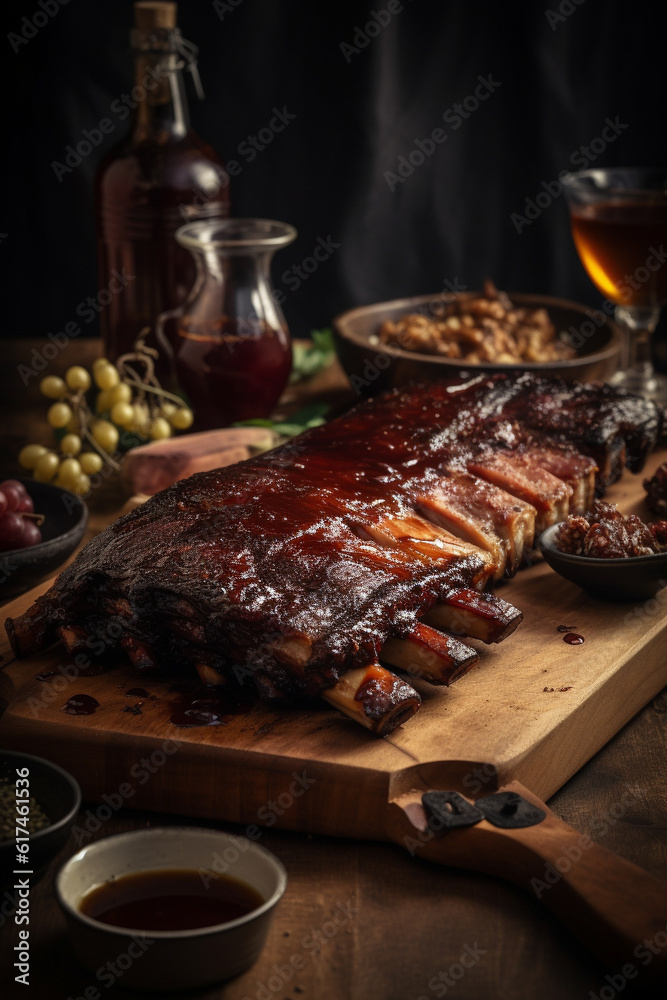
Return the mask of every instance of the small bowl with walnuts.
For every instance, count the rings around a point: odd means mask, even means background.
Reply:
[[[622,514],[615,505],[596,499],[586,514],[571,514],[566,520],[547,529],[539,539],[539,546],[547,562],[558,573],[599,598],[622,601],[648,600],[667,584],[667,519],[646,524],[637,514]]]
[[[548,296],[507,293],[499,290],[488,280],[481,291],[425,296],[380,303],[347,311],[333,321],[339,358],[358,394],[367,395],[412,381],[456,376],[461,372],[529,372],[572,380],[608,379],[616,369],[620,358],[621,334],[609,316],[576,303]]]

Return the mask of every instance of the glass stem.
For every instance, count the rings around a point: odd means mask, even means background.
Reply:
[[[651,350],[652,336],[656,327],[660,314],[659,308],[646,308],[617,306],[615,310],[615,317],[616,321],[623,331],[625,340],[623,366],[626,377],[636,378],[639,383],[652,379],[653,371]]]

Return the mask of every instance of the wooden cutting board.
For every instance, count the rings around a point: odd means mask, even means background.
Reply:
[[[614,604],[596,601],[539,562],[498,590],[524,612],[524,622],[508,640],[498,646],[482,647],[480,664],[448,690],[416,682],[424,701],[419,714],[387,738],[380,740],[325,705],[307,711],[258,705],[220,726],[180,729],[168,721],[180,696],[163,683],[144,680],[125,664],[93,678],[59,675],[39,681],[35,675],[71,665],[71,659],[60,647],[23,661],[13,661],[4,630],[0,639],[0,695],[8,704],[0,723],[0,746],[47,756],[78,777],[85,798],[99,802],[98,816],[122,806],[346,836],[385,839],[387,804],[412,789],[453,788],[471,797],[491,793],[499,786],[515,779],[546,800],[667,683],[667,594],[645,604]],[[650,517],[643,503],[642,477],[628,474],[608,494],[624,510]],[[100,706],[91,716],[70,716],[61,709],[70,696],[84,693],[96,698]],[[556,628],[566,623],[586,637],[582,646],[567,645]],[[20,614],[37,595],[33,591],[5,607],[1,616]],[[154,698],[129,697],[125,692],[140,685]],[[649,474],[667,455],[655,453],[643,475]],[[139,715],[125,710],[142,702]]]

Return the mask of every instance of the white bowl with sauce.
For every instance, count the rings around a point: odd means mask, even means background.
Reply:
[[[287,874],[281,862],[270,852],[250,840],[212,829],[193,827],[154,827],[107,837],[82,849],[61,867],[55,881],[56,896],[66,918],[75,953],[80,962],[94,974],[98,983],[161,992],[198,988],[232,978],[249,968],[257,959],[264,945],[274,910],[286,888]],[[159,873],[186,872],[201,885],[200,896],[210,904],[209,887],[219,888],[228,876],[248,887],[247,904],[254,907],[234,919],[201,926],[163,930],[147,926],[120,926],[101,917],[118,919],[120,913],[110,914],[115,900],[109,895],[106,915],[102,912],[105,893],[120,892],[121,887],[142,882],[128,877],[147,874],[144,886],[159,880]],[[88,914],[82,907],[98,913],[100,920]],[[195,896],[190,895],[192,906],[196,907]],[[188,919],[196,921],[193,909]],[[97,911],[90,902],[97,899]]]

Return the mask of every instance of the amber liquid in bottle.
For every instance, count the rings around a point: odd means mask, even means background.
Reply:
[[[581,259],[591,278],[603,294],[616,304],[637,307],[657,307],[667,303],[667,261],[662,261],[663,248],[667,245],[667,204],[658,201],[623,199],[617,198],[572,209],[571,222],[573,237]]]
[[[131,136],[106,157],[96,177],[96,221],[98,237],[98,269],[100,288],[107,288],[115,270],[124,278],[125,284],[99,316],[106,355],[112,359],[131,349],[137,336],[146,325],[153,331],[146,343],[158,347],[154,339],[155,321],[159,314],[179,306],[195,281],[195,263],[190,253],[175,242],[174,233],[182,224],[195,218],[225,217],[229,216],[229,178],[219,157],[190,127],[182,73],[183,60],[173,47],[174,30],[163,27],[150,29],[138,16],[133,38],[136,89],[127,97],[136,105]],[[164,358],[159,372],[167,378]]]

